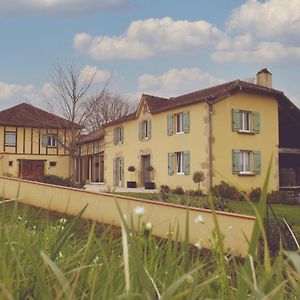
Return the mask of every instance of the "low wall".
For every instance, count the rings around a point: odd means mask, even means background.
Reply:
[[[0,176],[0,187],[4,194],[5,198],[15,198],[19,187],[20,187],[19,198],[21,202],[42,208],[71,215],[76,215],[86,205],[88,205],[83,215],[84,218],[95,220],[99,222],[113,225],[120,226],[121,222],[120,216],[115,201],[117,201],[123,213],[126,214],[128,221],[132,218],[136,222],[138,218],[132,211],[138,206],[143,206],[145,210],[142,220],[145,222],[151,222],[153,227],[152,231],[154,235],[165,238],[170,228],[176,232],[178,227],[180,238],[184,238],[186,219],[186,207],[183,206],[117,195],[93,192],[35,182]],[[230,248],[235,255],[247,256],[248,246],[245,237],[249,240],[252,234],[255,218],[250,216],[236,214],[223,212],[217,212],[218,221],[221,229],[225,236],[224,244],[226,249]],[[189,208],[189,221],[190,243],[195,244],[201,239],[203,242],[203,247],[210,248],[210,236],[214,226],[213,217],[211,211],[206,209]],[[195,218],[199,215],[203,216],[204,224],[196,223]]]

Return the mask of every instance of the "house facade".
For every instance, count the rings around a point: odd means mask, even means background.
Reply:
[[[140,188],[151,182],[157,187],[161,185],[167,185],[172,188],[180,186],[187,190],[196,188],[193,179],[193,173],[197,171],[204,171],[205,179],[201,186],[205,192],[222,180],[230,183],[245,191],[258,187],[262,187],[267,174],[268,167],[272,156],[269,190],[277,190],[285,184],[289,187],[295,187],[300,186],[300,167],[299,160],[300,156],[299,133],[300,125],[299,121],[300,111],[282,92],[272,88],[272,79],[271,74],[265,69],[257,73],[257,84],[237,80],[188,94],[168,99],[146,95],[142,95],[137,111],[125,117],[105,125],[102,134],[97,136],[103,147],[101,153],[103,160],[103,181],[107,186],[126,187],[128,181],[135,181]],[[292,182],[284,183],[286,173],[291,174]],[[134,172],[127,171],[130,166],[135,168]]]
[[[71,136],[70,129],[70,123],[64,119],[25,103],[21,104],[0,112],[0,173],[4,175],[26,178],[32,178],[39,176],[51,174],[66,177],[70,177],[70,157],[66,146]]]

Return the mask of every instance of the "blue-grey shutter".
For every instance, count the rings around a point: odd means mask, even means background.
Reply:
[[[187,112],[183,112],[183,131],[186,133],[188,133],[190,128],[190,122],[189,111],[185,111]]]
[[[42,147],[47,147],[48,145],[48,135],[47,134],[43,134],[42,137]]]
[[[113,160],[113,186],[116,187],[117,185],[117,160],[115,157]]]
[[[124,128],[122,125],[120,128],[120,143],[123,143],[124,141]]]
[[[169,136],[173,135],[174,131],[174,120],[173,122],[174,118],[174,115],[172,114],[168,114],[167,119],[167,132],[168,136]]]
[[[142,127],[142,123],[141,120],[138,124],[139,128],[138,127],[139,133],[138,131],[139,136],[139,140],[142,140],[143,138],[142,130],[143,132]]]
[[[232,129],[233,131],[237,131],[240,130],[240,111],[235,109],[232,109]]]
[[[113,131],[113,137],[114,143],[116,146],[117,142],[117,128],[114,128]]]
[[[259,151],[253,151],[253,159],[254,163],[253,168],[253,172],[256,174],[260,174],[261,172],[261,152]]]
[[[148,137],[150,140],[151,136],[151,120],[149,120],[151,119],[147,120],[148,125],[147,123],[148,131]]]
[[[188,151],[184,151],[183,154],[183,171],[185,175],[189,175],[190,173],[190,152]]]
[[[240,158],[240,150],[233,150],[232,153],[232,168],[233,174],[237,174],[240,173],[241,169]]]
[[[174,173],[174,153],[168,153],[168,175],[173,175]]]
[[[256,133],[260,133],[260,113],[258,112],[254,112],[252,113],[253,121],[253,132]]]
[[[124,187],[124,160],[123,158],[119,158],[120,170],[121,187]]]

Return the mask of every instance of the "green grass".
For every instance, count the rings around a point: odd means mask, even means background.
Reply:
[[[129,230],[125,222],[123,235],[118,228],[97,224],[80,219],[80,214],[74,218],[19,204],[0,202],[0,299],[174,299],[296,299],[300,293],[299,283],[300,279],[300,253],[292,252],[281,253],[271,261],[265,251],[264,259],[256,253],[258,236],[261,231],[258,222],[256,224],[253,236],[250,241],[250,256],[244,259],[234,257],[222,247],[223,238],[216,217],[215,221],[216,229],[210,233],[212,237],[212,247],[210,251],[188,245],[189,231],[187,226],[184,241],[177,241],[177,228],[170,228],[170,232],[165,239],[159,239],[151,235],[151,228],[147,228],[141,215],[138,229]],[[129,267],[129,280],[125,280],[125,263],[128,259]],[[127,256],[122,245],[122,237],[128,246],[129,256]],[[258,207],[257,220],[259,220],[264,203]],[[187,210],[187,222],[189,217]]]

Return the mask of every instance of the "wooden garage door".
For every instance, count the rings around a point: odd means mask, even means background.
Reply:
[[[22,178],[31,178],[41,176],[45,175],[44,174],[44,165],[45,161],[43,160],[20,160],[19,167],[19,177]]]

